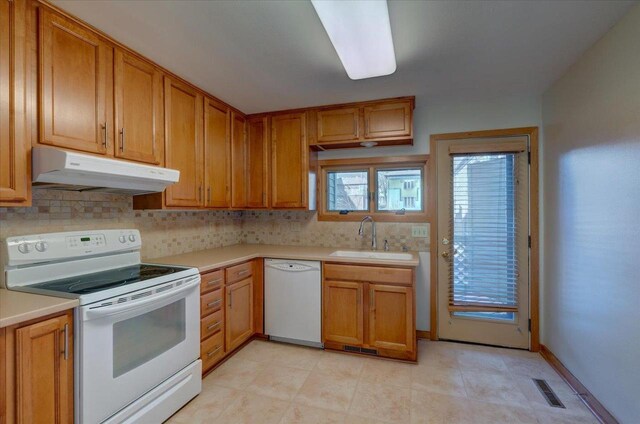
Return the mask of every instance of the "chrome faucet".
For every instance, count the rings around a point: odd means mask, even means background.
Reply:
[[[372,226],[372,234],[371,232],[372,239],[371,246],[371,250],[377,250],[376,229],[376,225],[372,217],[370,216],[365,216],[362,220],[360,224],[359,230],[358,232],[359,236],[363,237],[364,235],[363,227],[365,222],[371,222]]]

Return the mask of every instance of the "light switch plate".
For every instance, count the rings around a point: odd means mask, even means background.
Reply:
[[[417,238],[427,238],[428,236],[428,226],[424,225],[419,225],[415,226],[412,226],[412,237]]]

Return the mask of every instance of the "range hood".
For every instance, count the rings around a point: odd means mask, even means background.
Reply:
[[[178,170],[139,164],[83,154],[46,147],[33,147],[32,152],[32,173],[34,188],[42,188],[79,191],[93,191],[117,193],[125,193],[134,195],[158,192],[162,192],[168,185],[178,182],[180,174]]]

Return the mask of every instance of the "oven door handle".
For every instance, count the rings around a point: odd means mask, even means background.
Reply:
[[[192,277],[193,280],[183,284],[183,285],[176,289],[147,297],[142,300],[136,301],[131,301],[111,306],[98,307],[94,309],[90,309],[85,312],[88,319],[97,318],[124,313],[158,302],[171,300],[175,298],[183,297],[183,294],[199,286],[200,280],[199,276],[196,277]]]

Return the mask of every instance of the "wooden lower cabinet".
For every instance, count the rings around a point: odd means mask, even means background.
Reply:
[[[5,328],[0,330],[0,385],[2,385],[2,397],[0,401],[0,423],[72,423],[74,405],[73,376],[73,312],[69,311],[62,314]]]
[[[323,275],[323,341],[325,348],[342,350],[346,350],[415,361],[417,356],[416,348],[414,271],[410,268],[375,267],[367,266],[324,263]]]
[[[252,336],[254,331],[253,310],[253,278],[250,277],[226,287],[226,299],[225,310],[227,318],[225,324],[225,336],[226,352],[232,351],[243,343]]]

